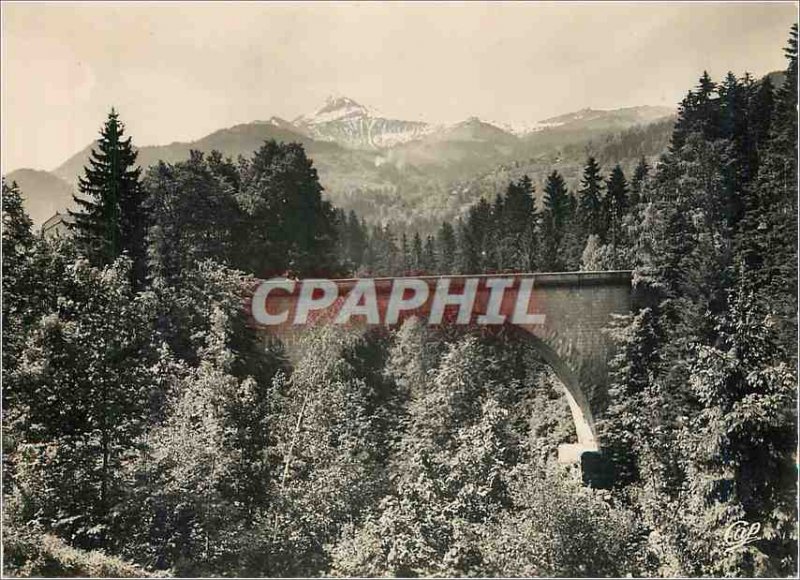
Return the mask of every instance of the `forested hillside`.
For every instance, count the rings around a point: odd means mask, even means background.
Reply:
[[[405,224],[367,224],[363,216],[326,200],[316,166],[303,145],[268,140],[235,161],[218,152],[191,151],[144,168],[118,114],[112,109],[80,178],[71,236],[47,240],[34,234],[19,185],[3,181],[3,509],[4,575],[344,576],[795,576],[797,572],[796,450],[797,240],[797,29],[790,33],[786,79],[779,89],[745,75],[713,79],[705,73],[681,102],[675,124],[635,129],[585,149],[583,144],[463,181],[465,190],[443,223],[426,215]],[[633,269],[635,289],[649,298],[641,311],[615,319],[609,330],[616,346],[605,407],[596,410],[603,455],[614,469],[614,486],[603,490],[584,486],[579,468],[556,464],[556,448],[576,435],[556,377],[528,343],[511,334],[429,327],[417,320],[363,334],[339,327],[315,327],[292,359],[281,343],[257,337],[241,307],[256,278],[399,274],[563,271]],[[760,523],[759,538],[732,551],[723,542],[724,529],[741,520]],[[580,172],[567,172],[567,160],[580,158]]]

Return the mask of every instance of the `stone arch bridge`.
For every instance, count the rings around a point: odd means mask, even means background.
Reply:
[[[361,327],[398,325],[409,316],[427,318],[430,325],[460,324],[474,326],[513,326],[530,339],[538,352],[560,379],[571,410],[576,432],[576,442],[559,447],[559,461],[563,463],[580,462],[584,453],[597,456],[600,446],[592,409],[606,394],[611,343],[606,332],[614,314],[628,314],[634,307],[631,271],[584,272],[458,276],[436,276],[335,280],[301,280],[273,279],[258,282],[247,304],[252,323],[261,331],[291,344],[310,324],[342,324]]]

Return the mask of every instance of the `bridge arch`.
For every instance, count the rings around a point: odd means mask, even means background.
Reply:
[[[581,386],[577,375],[552,347],[535,335],[528,334],[525,338],[553,371],[560,383],[571,412],[577,438],[577,444],[570,444],[563,446],[559,449],[559,461],[565,463],[573,462],[577,460],[576,456],[585,451],[599,451],[599,440],[595,427],[593,416],[589,402]]]
[[[339,315],[349,306],[356,314],[350,325],[366,328],[377,326],[394,326],[399,322],[397,317],[387,316],[393,300],[413,301],[401,291],[399,295],[393,290],[396,281],[403,287],[430,288],[427,300],[418,301],[406,314],[410,316],[430,316],[428,324],[467,324],[480,326],[504,318],[502,324],[527,337],[533,347],[558,378],[571,411],[578,442],[559,447],[559,463],[581,463],[584,452],[600,452],[600,443],[595,427],[593,407],[605,398],[608,378],[608,364],[612,346],[606,331],[615,314],[627,314],[633,309],[632,272],[626,271],[556,273],[459,276],[439,276],[323,281],[264,281],[256,288],[248,306],[259,330],[290,342],[310,324],[339,324]],[[436,303],[440,296],[440,285],[444,286],[450,307],[436,309]],[[281,320],[272,327],[259,322],[259,318]],[[313,317],[309,316],[310,303],[321,305]],[[508,288],[499,293],[500,300],[494,300],[495,286]],[[299,285],[311,282],[316,290],[300,289]],[[463,316],[462,306],[471,310],[468,316]],[[468,295],[475,295],[471,301],[463,298]],[[355,292],[361,297],[352,301]],[[523,309],[515,309],[521,302]]]

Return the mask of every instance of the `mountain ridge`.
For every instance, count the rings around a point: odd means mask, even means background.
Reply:
[[[546,119],[533,131],[525,131],[473,117],[449,125],[392,119],[349,98],[329,99],[315,111],[291,121],[275,116],[216,130],[196,140],[137,147],[139,163],[144,169],[161,161],[173,163],[187,159],[191,150],[209,152],[216,149],[228,157],[249,156],[267,140],[302,143],[318,172],[321,182],[332,202],[350,208],[363,195],[390,196],[389,208],[410,203],[409,208],[421,203],[426,207],[435,199],[440,199],[438,213],[444,205],[450,184],[467,180],[505,164],[518,162],[582,143],[589,144],[605,135],[667,119],[675,114],[671,109],[646,106],[607,110],[585,109]],[[63,193],[74,188],[96,142],[88,145],[48,173],[60,181],[48,180],[40,174],[35,180],[26,175],[24,191],[36,208],[36,223],[50,216],[40,216],[49,202],[43,201],[52,198],[55,210],[63,211],[62,203],[72,199]],[[382,209],[375,207],[376,216],[383,216]]]
[[[671,108],[645,106],[606,110],[585,109],[539,121],[546,125],[537,130],[517,132],[474,116],[450,125],[376,117],[377,112],[346,97],[328,98],[325,105],[313,113],[297,117],[300,121],[289,121],[274,115],[265,121],[254,121],[220,129],[196,140],[138,147],[139,162],[144,168],[159,161],[175,162],[186,158],[191,148],[207,152],[216,149],[231,157],[250,154],[266,140],[301,143],[312,158],[354,150],[353,156],[377,154],[372,160],[377,165],[399,159],[402,166],[419,159],[425,165],[439,157],[449,159],[453,156],[441,149],[451,146],[462,147],[483,142],[492,159],[499,150],[504,155],[513,155],[512,149],[529,146],[539,140],[559,142],[558,135],[584,131],[617,130],[640,124],[644,125],[669,116]],[[68,182],[74,184],[90,154],[93,142],[50,172]],[[415,148],[425,152],[419,154],[409,153]],[[650,114],[641,114],[646,109]]]

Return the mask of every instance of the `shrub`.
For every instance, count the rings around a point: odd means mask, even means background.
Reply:
[[[166,577],[166,573],[156,575],[144,569],[116,557],[109,556],[98,550],[86,551],[72,548],[55,536],[6,526],[4,530],[3,546],[4,550],[3,577],[116,577],[121,578]]]

